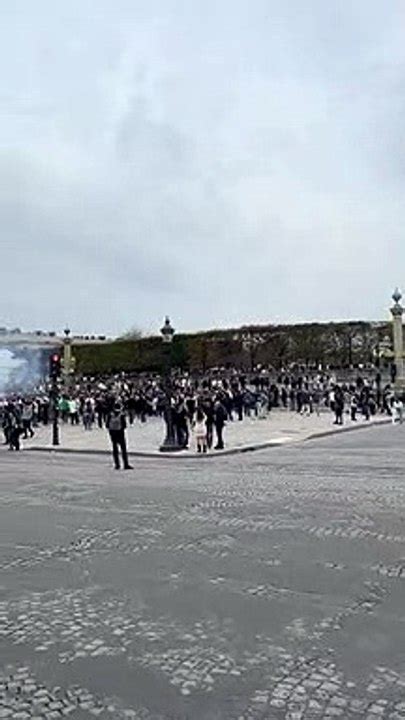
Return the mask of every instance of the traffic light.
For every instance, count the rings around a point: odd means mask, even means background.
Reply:
[[[49,359],[49,372],[51,379],[55,379],[60,377],[62,368],[61,357],[59,354],[52,354]]]

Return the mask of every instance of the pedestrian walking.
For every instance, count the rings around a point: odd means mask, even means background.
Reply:
[[[78,403],[76,399],[71,397],[68,401],[69,407],[69,416],[71,425],[79,425],[79,420]]]
[[[403,424],[403,403],[401,399],[399,398],[395,398],[393,402],[392,409],[392,424],[394,425],[398,423],[399,424]]]
[[[23,404],[21,412],[21,416],[23,435],[24,439],[28,439],[28,434],[29,432],[30,438],[34,437],[34,432],[32,428],[33,412],[33,405],[30,401],[26,400]]]
[[[311,414],[311,404],[310,393],[305,389],[304,388],[301,392],[300,400],[301,406],[300,412],[301,416],[310,416]]]
[[[128,458],[126,439],[125,433],[127,425],[125,415],[120,404],[116,403],[107,421],[107,425],[112,445],[112,451],[115,469],[120,470],[120,451],[122,456],[123,468],[126,469],[132,469],[132,467],[129,463]]]
[[[9,446],[9,450],[14,451],[20,451],[20,437],[22,432],[21,423],[18,412],[14,408],[9,411],[7,418],[7,435]]]
[[[85,430],[90,431],[92,428],[94,421],[94,411],[92,402],[90,398],[86,398],[83,409],[83,425]]]

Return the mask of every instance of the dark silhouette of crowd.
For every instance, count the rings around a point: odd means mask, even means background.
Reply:
[[[174,369],[168,381],[157,373],[103,375],[71,379],[68,389],[61,387],[58,403],[58,414],[61,422],[82,426],[86,432],[107,427],[115,407],[118,402],[129,426],[146,423],[151,417],[166,417],[169,406],[177,443],[182,449],[190,446],[192,432],[201,451],[224,448],[224,429],[227,422],[241,422],[248,417],[265,418],[276,408],[308,416],[326,411],[332,412],[335,424],[342,425],[347,418],[354,423],[361,417],[367,420],[379,413],[393,414],[396,404],[401,403],[390,382],[384,381],[378,371],[365,377],[360,373],[354,378],[338,381],[334,375],[321,370],[309,373],[303,368],[287,369],[277,372],[258,367],[253,373],[245,373],[231,368],[211,369],[204,373],[193,374]],[[10,395],[0,401],[0,416],[6,444],[13,450],[20,449],[20,438],[28,439],[34,435],[36,427],[48,424],[53,416],[50,384],[46,382],[27,393]]]

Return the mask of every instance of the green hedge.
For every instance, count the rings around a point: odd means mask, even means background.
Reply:
[[[254,326],[192,334],[180,334],[175,336],[171,350],[173,365],[187,369],[205,369],[213,366],[232,365],[247,369],[254,363],[269,363],[277,367],[287,362],[328,364],[338,366],[369,362],[374,359],[380,343],[391,331],[388,323],[374,323],[356,321],[337,323],[311,323],[292,325]],[[137,339],[123,339],[101,344],[77,346],[73,349],[77,364],[77,371],[82,374],[106,373],[124,371],[161,371],[165,357],[165,349],[159,336]],[[241,335],[247,332],[263,341],[249,352],[242,346]]]

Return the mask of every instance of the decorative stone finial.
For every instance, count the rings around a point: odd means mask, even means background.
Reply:
[[[393,299],[395,303],[399,304],[400,300],[402,299],[402,295],[398,287],[397,287],[394,292],[392,296],[392,300]]]
[[[173,339],[175,332],[174,328],[171,325],[170,320],[168,316],[167,317],[166,315],[164,324],[160,331],[162,335],[164,343],[171,343]]]

